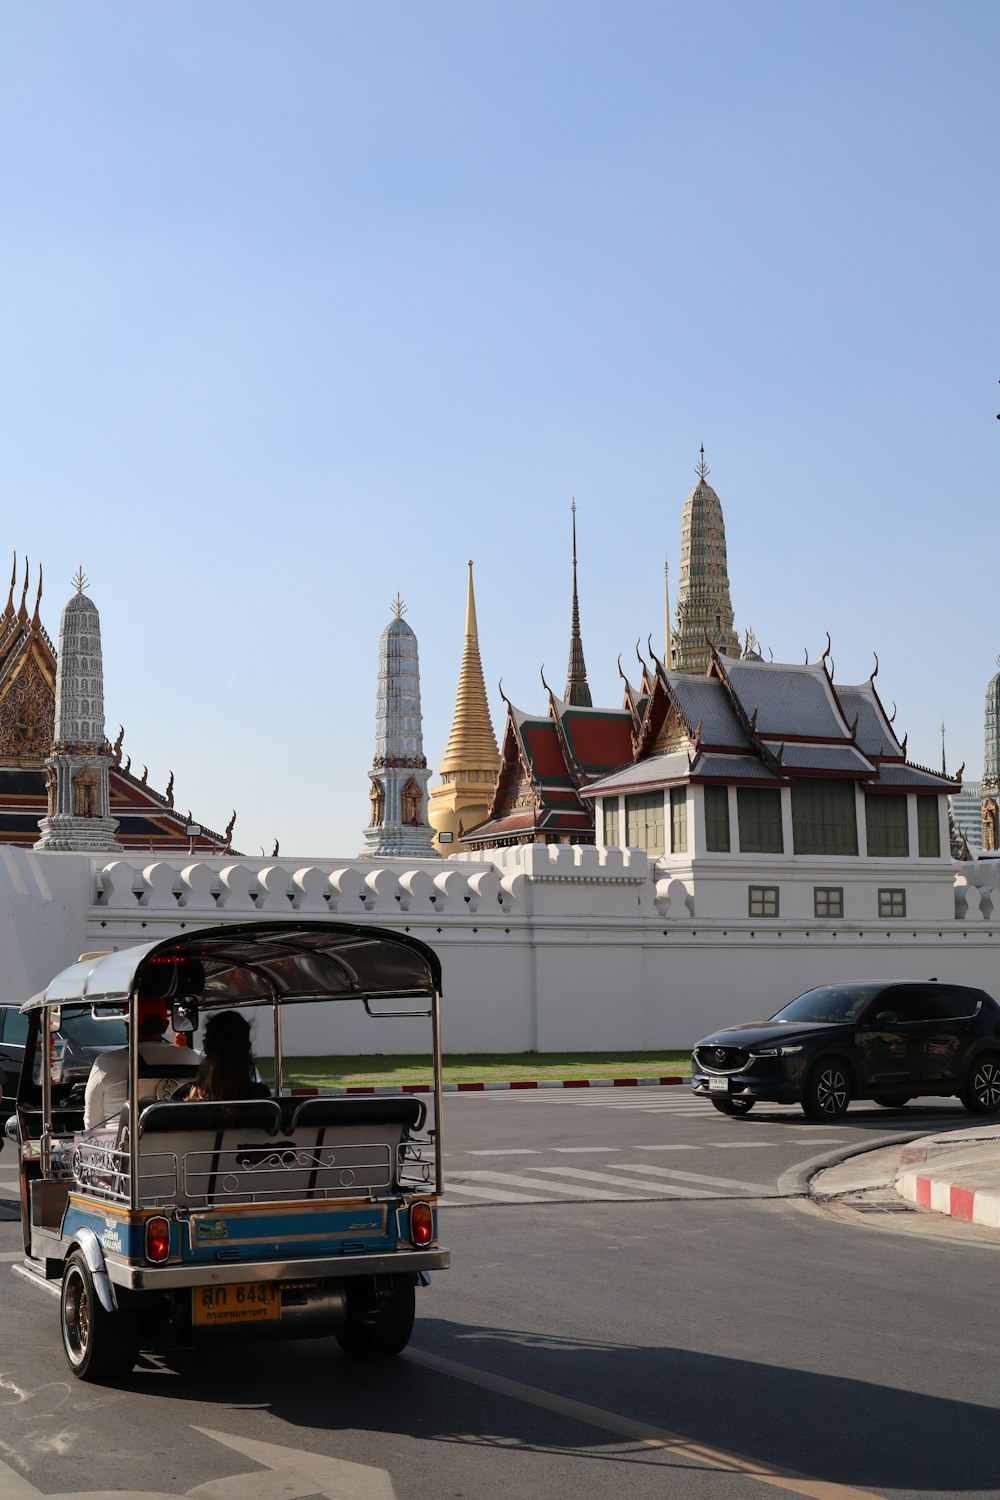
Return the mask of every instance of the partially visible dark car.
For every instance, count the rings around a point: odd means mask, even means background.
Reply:
[[[86,1083],[94,1059],[105,1052],[126,1045],[127,1035],[124,1020],[118,1018],[96,1020],[89,1009],[64,1012],[60,1026],[56,1034],[53,1062],[60,1079]],[[17,1002],[0,1002],[0,1071],[2,1075],[3,1105],[9,1110],[14,1104],[23,1061],[28,1018],[21,1014]]]
[[[692,1090],[726,1115],[743,1115],[759,1101],[800,1104],[807,1116],[817,1120],[837,1119],[854,1099],[870,1099],[886,1108],[902,1108],[913,1096],[958,1096],[969,1112],[987,1115],[1000,1112],[1000,1007],[984,990],[930,981],[923,983],[853,982],[820,986],[794,999],[768,1020],[718,1030],[697,1044],[692,1056]]]

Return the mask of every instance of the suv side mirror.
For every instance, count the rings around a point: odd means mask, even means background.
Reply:
[[[892,1011],[884,1011],[877,1014],[874,1021],[874,1025],[879,1026],[898,1024],[899,1020],[898,1014]]]

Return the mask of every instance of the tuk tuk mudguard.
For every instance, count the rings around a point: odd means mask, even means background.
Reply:
[[[86,1226],[77,1230],[73,1241],[67,1246],[67,1253],[71,1253],[74,1247],[79,1249],[83,1255],[93,1280],[96,1291],[102,1306],[109,1314],[117,1311],[117,1300],[113,1284],[107,1272],[105,1260],[102,1248],[95,1232]]]

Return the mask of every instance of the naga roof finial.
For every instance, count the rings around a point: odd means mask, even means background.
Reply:
[[[31,621],[31,628],[35,631],[39,630],[41,625],[40,616],[40,604],[42,596],[43,582],[43,571],[41,563],[39,566],[39,578],[35,606]]]
[[[398,591],[397,595],[391,605],[395,618],[401,619],[407,608]]]
[[[81,564],[78,569],[72,580],[73,584],[75,585],[77,594],[83,594],[84,590],[89,584],[89,579],[85,574]]]

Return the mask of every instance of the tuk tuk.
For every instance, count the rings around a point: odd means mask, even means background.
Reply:
[[[412,1331],[416,1288],[450,1263],[449,1251],[439,1243],[437,1201],[443,1189],[440,962],[431,948],[407,934],[373,926],[327,921],[263,920],[192,931],[74,963],[22,1008],[30,1020],[16,1106],[8,1132],[18,1145],[25,1259],[14,1272],[59,1295],[62,1342],[72,1372],[83,1381],[114,1380],[130,1371],[139,1352],[239,1338],[332,1336],[351,1358],[387,1357],[404,1349]],[[284,1088],[281,1015],[286,1005],[355,1004],[372,1020],[421,1017],[428,1027],[434,1081],[428,1097],[404,1092],[319,1097]],[[269,1008],[275,1068],[272,1096],[222,1101],[177,1099],[198,1069],[198,1053],[178,1045],[176,1062],[145,1063],[136,1022],[139,997],[152,993],[166,1001],[175,1033],[196,1032],[202,1018],[224,1008]],[[95,1020],[128,1018],[128,1098],[118,1117],[85,1131],[82,1084],[54,1064],[53,1039],[65,1017],[85,1013]]]

